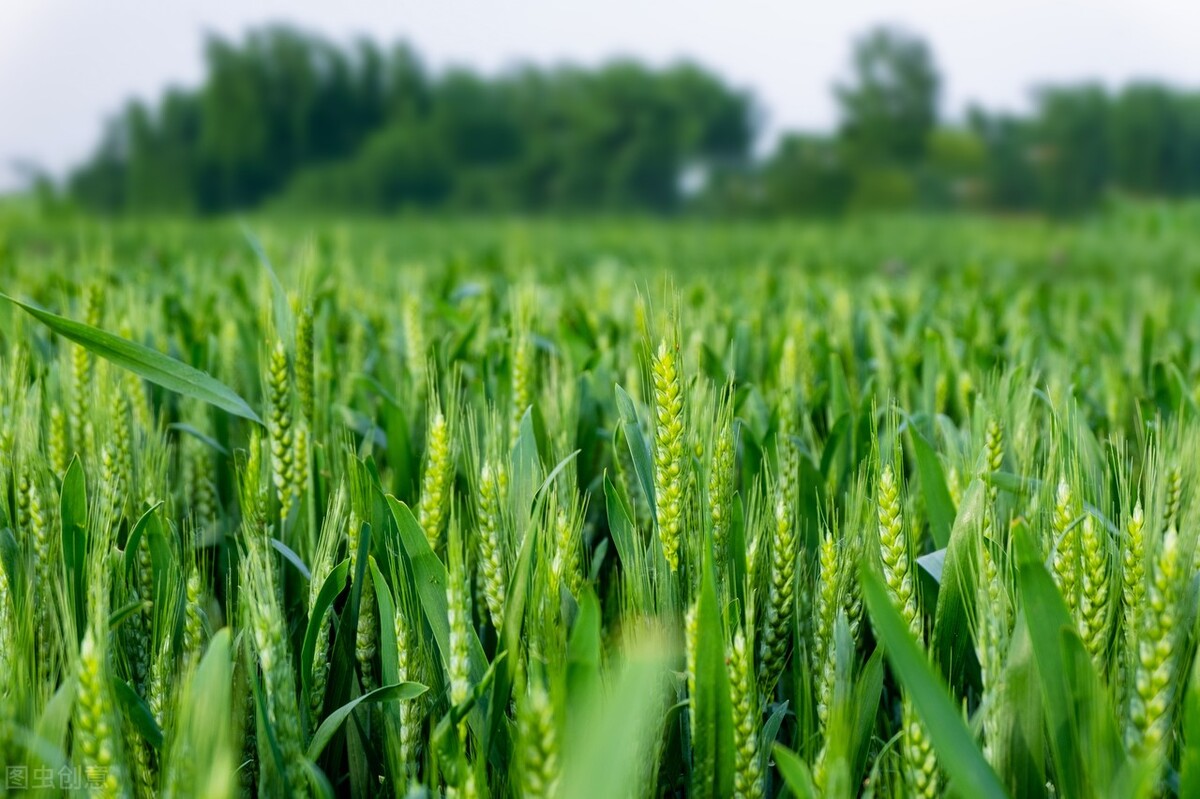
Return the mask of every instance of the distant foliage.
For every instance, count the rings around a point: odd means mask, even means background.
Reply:
[[[929,47],[917,37],[895,29],[878,28],[859,39],[854,46],[849,78],[834,88],[842,118],[835,136],[787,135],[763,165],[756,200],[763,211],[826,214],[855,210],[926,208],[960,208],[1069,214],[1092,208],[1110,195],[1178,197],[1200,193],[1200,93],[1147,82],[1133,83],[1114,93],[1094,84],[1038,87],[1032,115],[1022,116],[972,107],[961,126],[939,122],[938,94],[941,81]]]
[[[955,208],[1068,215],[1092,208],[1113,195],[1179,197],[1200,193],[1200,93],[1142,81],[1114,92],[1093,84],[1038,87],[1029,116],[971,107],[960,124],[941,120],[940,75],[932,49],[916,35],[896,28],[874,28],[854,42],[846,76],[833,88],[840,121],[832,134],[787,130],[763,158],[752,154],[762,113],[752,96],[701,66],[684,62],[660,69],[623,59],[592,68],[519,66],[488,76],[461,67],[433,73],[405,43],[385,48],[365,38],[345,46],[287,26],[253,30],[240,43],[213,36],[206,45],[206,76],[200,87],[168,90],[156,103],[132,102],[110,120],[93,155],[70,176],[67,193],[83,208],[108,213],[214,214],[269,205],[293,211],[388,213],[405,210],[544,213],[693,211],[727,215],[836,215],[848,212]]]
[[[86,206],[105,211],[217,212],[255,206],[275,197],[290,206],[389,211],[409,206],[477,210],[524,209],[670,210],[680,201],[679,178],[686,166],[741,163],[747,156],[754,126],[750,98],[699,67],[683,63],[659,71],[621,60],[595,69],[522,67],[488,78],[462,68],[431,74],[413,50],[401,44],[386,51],[366,39],[347,48],[285,26],[251,32],[240,44],[213,36],[206,45],[206,81],[196,90],[171,90],[153,108],[136,101],[110,122],[95,155],[71,177],[70,191]]]

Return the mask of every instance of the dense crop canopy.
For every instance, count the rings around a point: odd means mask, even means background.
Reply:
[[[1150,237],[1112,221],[1064,233],[1022,223],[948,223],[939,241],[915,220],[876,228],[702,231],[631,223],[629,230],[481,225],[474,233],[416,223],[406,244],[365,223],[328,236],[263,226],[260,248],[222,225],[61,232],[15,226],[0,250],[6,296],[0,311],[0,756],[8,789],[70,779],[108,796],[401,796],[424,787],[431,795],[560,797],[689,796],[1193,796],[1200,788],[1200,685],[1195,684],[1197,533],[1200,529],[1200,303],[1191,278],[1169,274],[1161,259],[1184,252],[1169,232]],[[1145,277],[1122,275],[1116,257],[1147,268]],[[1056,258],[1065,276],[1051,280],[1039,265]]]

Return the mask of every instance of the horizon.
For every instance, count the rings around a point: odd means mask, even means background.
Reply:
[[[17,0],[0,6],[0,107],[14,110],[0,129],[0,193],[18,189],[24,183],[16,163],[29,162],[59,180],[93,151],[105,121],[131,99],[154,102],[168,86],[196,87],[204,77],[203,44],[207,32],[239,41],[248,30],[282,22],[341,43],[365,36],[379,43],[408,42],[434,73],[459,65],[491,75],[524,64],[547,67],[568,63],[587,67],[626,57],[657,67],[683,60],[697,63],[753,97],[762,117],[754,150],[765,153],[784,131],[831,131],[838,121],[832,86],[847,72],[852,41],[875,24],[892,24],[927,40],[943,79],[940,109],[943,120],[957,121],[971,103],[1002,111],[1026,112],[1037,85],[1096,82],[1110,89],[1143,79],[1178,86],[1200,86],[1200,63],[1192,58],[1187,33],[1200,23],[1200,8],[1183,8],[1165,1],[1068,3],[1049,9],[1029,0],[960,9],[945,0],[922,0],[897,15],[883,2],[854,2],[805,16],[802,10],[763,0],[734,7],[705,6],[698,11],[673,2],[643,9],[626,0],[600,7],[562,9],[547,0],[533,0],[502,8],[471,0],[450,4],[354,4],[334,9],[318,2],[178,3],[166,8],[119,0],[100,8],[59,0]],[[139,40],[137,49],[129,47],[131,32]]]

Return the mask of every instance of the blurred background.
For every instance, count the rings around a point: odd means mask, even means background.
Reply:
[[[909,2],[901,8],[874,2],[608,3],[518,2],[172,2],[6,0],[0,7],[0,193],[60,213],[211,215],[248,211],[377,215],[408,211],[448,214],[622,214],[831,217],[870,211],[969,211],[1011,215],[1073,215],[1127,198],[1180,198],[1200,193],[1200,60],[1194,56],[1200,4],[1181,2]]]

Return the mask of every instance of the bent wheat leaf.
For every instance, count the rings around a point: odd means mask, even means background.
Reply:
[[[184,396],[196,399],[261,425],[262,421],[245,400],[230,388],[205,372],[143,345],[120,337],[90,325],[58,315],[0,292],[0,297],[19,307],[60,335],[115,365],[128,370],[151,382]]]
[[[426,686],[413,682],[404,682],[382,687],[362,695],[331,712],[321,724],[309,745],[307,753],[308,759],[315,760],[356,707],[365,702],[382,702],[407,700],[417,697],[427,690]]]
[[[112,682],[115,695],[124,715],[133,725],[141,737],[157,751],[161,751],[164,739],[164,733],[155,720],[147,704],[128,683],[123,680],[113,677]]]
[[[773,749],[777,766],[786,785],[794,795],[803,799],[816,799],[818,793],[807,764],[795,753],[780,744],[775,744]]]

